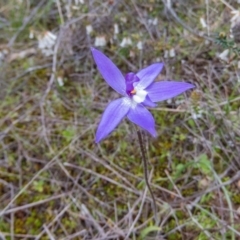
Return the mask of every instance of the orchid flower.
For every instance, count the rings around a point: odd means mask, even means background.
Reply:
[[[189,83],[172,81],[167,81],[153,82],[163,68],[164,64],[162,63],[155,63],[141,70],[136,73],[130,72],[125,75],[125,77],[112,61],[102,53],[95,48],[91,48],[92,54],[98,69],[102,76],[108,84],[110,86],[117,92],[123,96],[109,103],[103,114],[96,133],[96,144],[109,135],[117,126],[124,117],[127,117],[130,121],[149,132],[154,137],[156,137],[155,122],[153,117],[146,107],[155,107],[157,102],[172,98],[184,92],[189,89],[194,88],[194,85]]]

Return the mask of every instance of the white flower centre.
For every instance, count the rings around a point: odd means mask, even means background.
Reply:
[[[145,99],[147,95],[147,92],[145,90],[137,88],[135,88],[136,92],[136,93],[137,94],[133,95],[133,99],[136,103],[140,103],[144,102]]]
[[[123,101],[123,104],[130,106],[131,108],[135,108],[137,104],[135,101],[132,101],[134,100],[128,97],[125,97]]]

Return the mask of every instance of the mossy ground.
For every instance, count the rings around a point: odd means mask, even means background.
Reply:
[[[157,0],[145,1],[75,1],[30,1],[11,0],[0,3],[0,52],[7,51],[5,58],[0,61],[0,131],[0,238],[5,239],[197,239],[240,239],[240,191],[239,160],[240,146],[239,113],[240,108],[238,55],[233,54],[227,63],[217,57],[224,49],[206,38],[212,38],[222,31],[229,35],[231,8],[222,1],[173,1],[172,8],[184,25],[179,24],[163,3]],[[146,193],[140,152],[135,127],[125,119],[112,134],[98,145],[94,141],[94,134],[101,115],[107,103],[118,96],[106,84],[96,69],[90,51],[97,36],[104,36],[107,45],[99,48],[114,61],[123,72],[135,71],[156,61],[165,61],[165,68],[158,80],[163,79],[183,80],[195,84],[197,88],[172,100],[160,103],[158,107],[150,110],[155,118],[158,137],[153,139],[146,134],[145,141],[151,173],[151,184],[157,203],[160,225],[155,227],[150,194]],[[59,34],[56,55],[45,57],[38,48],[37,38],[47,30]],[[120,47],[123,37],[131,37],[132,45]],[[202,28],[200,17],[207,20],[208,28]],[[21,57],[21,52],[34,49],[34,53]],[[88,35],[85,30],[87,25],[92,25],[93,31]],[[187,30],[186,26],[198,33],[206,35],[201,37]],[[119,33],[114,35],[114,23],[119,25]],[[236,2],[228,1],[233,8],[237,8]],[[64,86],[59,86],[58,77],[63,80]],[[136,47],[140,40],[144,49]],[[175,51],[175,56],[169,56],[169,51]],[[31,31],[35,37],[29,38]],[[13,54],[17,54],[13,61]]]

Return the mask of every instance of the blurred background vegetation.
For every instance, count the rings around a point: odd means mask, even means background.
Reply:
[[[0,0],[0,157],[0,239],[140,239],[200,239],[240,239],[240,130],[239,126],[240,92],[240,65],[238,53],[238,33],[240,29],[239,4],[237,0],[171,0],[104,0]],[[90,46],[94,46],[109,56],[124,73],[135,71],[154,62],[163,61],[166,67],[157,80],[168,79],[190,82],[196,85],[196,89],[174,99],[160,103],[157,108],[151,110],[156,120],[157,139],[145,136],[152,188],[157,202],[157,214],[161,220],[159,226],[155,225],[151,204],[152,200],[146,189],[137,137],[131,124],[126,120],[105,140],[98,145],[94,143],[94,134],[101,115],[108,102],[117,97],[100,76],[93,61],[90,51]]]

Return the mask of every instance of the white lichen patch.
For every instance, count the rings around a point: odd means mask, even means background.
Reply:
[[[95,39],[94,45],[97,47],[102,47],[106,46],[107,41],[106,40],[105,36],[97,36]]]
[[[200,19],[200,23],[202,27],[203,28],[207,28],[207,24],[204,18],[202,16]]]
[[[142,41],[139,41],[137,44],[137,48],[140,50],[144,49],[143,48],[143,44]]]
[[[218,58],[226,62],[230,61],[229,60],[228,56],[229,52],[229,49],[227,49],[222,52],[223,53],[218,54]]]
[[[53,55],[54,51],[54,47],[56,42],[57,36],[51,32],[49,31],[47,31],[43,34],[38,36],[38,47],[41,51],[43,55],[48,56],[49,56]]]
[[[93,31],[93,29],[92,25],[87,25],[86,27],[86,31],[89,36]]]
[[[121,47],[124,47],[132,45],[132,41],[131,38],[127,37],[123,38],[122,42],[120,44]]]

